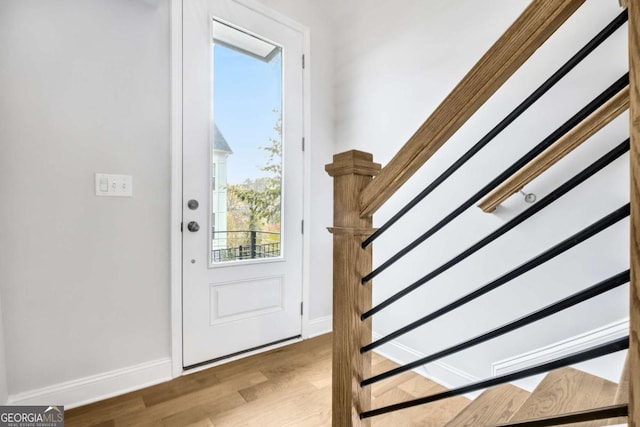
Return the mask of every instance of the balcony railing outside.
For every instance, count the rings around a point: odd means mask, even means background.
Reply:
[[[279,257],[281,253],[280,233],[254,230],[242,230],[240,231],[227,231],[213,232],[212,247],[212,261],[215,263],[236,261],[240,260],[257,259]]]

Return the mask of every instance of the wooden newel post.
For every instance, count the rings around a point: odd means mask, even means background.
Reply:
[[[362,249],[361,245],[364,239],[373,232],[371,216],[361,217],[359,198],[362,190],[381,169],[380,165],[375,163],[371,154],[353,150],[333,156],[333,164],[326,165],[325,169],[334,179],[334,226],[328,229],[333,235],[333,319],[332,426],[337,427],[370,426],[369,420],[359,420],[359,413],[369,409],[371,398],[370,387],[361,388],[359,384],[361,380],[369,376],[371,367],[371,354],[360,354],[360,348],[371,341],[371,319],[360,321],[360,315],[371,307],[371,283],[361,285],[361,278],[370,272],[372,267],[372,250],[370,245],[367,249]]]

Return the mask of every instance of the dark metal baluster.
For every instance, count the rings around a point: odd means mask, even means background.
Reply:
[[[429,396],[383,407],[374,410],[366,411],[360,414],[360,418],[363,419],[440,400],[461,395],[493,386],[510,382],[531,376],[548,372],[563,367],[572,365],[620,351],[628,349],[629,345],[629,337],[625,337],[604,344],[585,351],[580,352],[529,368],[512,373],[477,382],[472,384]]]
[[[363,278],[362,284],[366,283],[385,270],[427,239],[452,221],[493,189],[536,157],[596,110],[629,84],[629,72],[619,79],[540,143],[481,189],[461,205],[435,225]]]
[[[627,270],[599,283],[548,306],[500,327],[447,349],[438,352],[397,368],[382,373],[361,382],[361,386],[366,386],[402,373],[453,354],[518,329],[595,297],[622,285],[629,282],[630,278],[630,271]]]
[[[459,159],[397,213],[380,227],[363,242],[363,248],[369,245],[447,179],[505,129],[576,66],[628,20],[628,14],[626,9],[572,57],[508,115],[491,130]]]
[[[385,308],[454,266],[498,238],[544,209],[611,163],[617,159],[629,150],[629,139],[627,139],[581,172],[572,178],[535,204],[458,255],[402,290],[389,297],[362,315],[363,320]]]
[[[439,309],[417,320],[406,326],[395,331],[376,341],[376,345],[387,342],[400,336],[408,332],[464,305],[498,288],[514,279],[576,246],[630,215],[630,203],[627,204],[577,233],[556,245],[478,289]]]

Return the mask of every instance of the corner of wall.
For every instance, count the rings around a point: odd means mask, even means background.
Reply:
[[[303,331],[303,338],[307,339],[328,333],[332,331],[332,315],[311,319],[308,321],[304,330]]]

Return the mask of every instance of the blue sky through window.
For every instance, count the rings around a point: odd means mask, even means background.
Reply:
[[[267,162],[267,153],[258,147],[268,146],[270,137],[276,138],[277,134],[273,129],[282,107],[282,85],[281,52],[268,63],[220,45],[216,44],[214,48],[214,120],[234,153],[228,157],[227,170],[228,184],[236,184],[244,182],[247,178],[252,179],[267,175],[258,169]],[[279,112],[272,112],[275,108]]]

